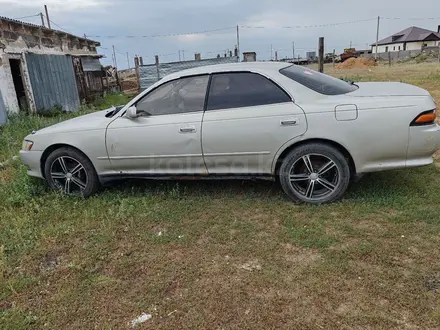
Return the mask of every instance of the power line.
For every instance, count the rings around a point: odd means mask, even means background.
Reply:
[[[53,21],[49,19],[50,22],[56,26],[61,30],[65,32],[69,33],[71,32],[69,32],[65,29]]]
[[[182,36],[191,35],[204,34],[236,29],[236,25],[232,27],[226,27],[217,29],[200,31],[185,33],[174,33],[168,34],[148,35],[139,36],[131,35],[122,36],[112,35],[107,35],[103,36],[99,35],[90,36],[88,37],[95,38],[154,38],[167,37]],[[341,25],[358,23],[376,20],[376,18],[372,18],[368,19],[334,23],[314,25],[294,26],[283,26],[279,28],[285,29],[308,28],[325,27]],[[265,29],[272,28],[274,27],[261,26],[257,26],[241,25],[240,28],[257,29]]]
[[[72,34],[72,33],[68,31],[59,25],[55,22],[53,20],[49,19],[49,21],[60,29],[60,30],[70,34]],[[48,19],[46,15],[41,13],[41,15],[43,15],[46,19],[46,20]],[[40,14],[36,15],[39,16],[40,16]]]
[[[291,29],[312,28],[323,27],[327,27],[341,25],[352,24],[370,21],[376,20],[378,18],[369,18],[371,19],[358,20],[354,21],[350,21],[334,23],[325,24],[307,25],[287,26],[276,27],[258,26],[248,26],[246,25],[240,26],[241,28],[258,29],[276,28]]]
[[[40,16],[40,14],[35,14],[37,15],[22,16],[24,17],[11,18],[14,20],[19,20],[32,17]]]
[[[440,19],[440,17],[433,17],[415,18],[410,18],[392,17],[381,17],[381,19],[388,20],[436,20]]]
[[[146,36],[148,35],[140,36],[129,35],[123,36],[110,35],[104,36],[89,36],[92,38],[152,38],[167,37],[180,36],[191,35],[204,34],[216,32],[233,29],[236,29],[236,26],[232,27],[227,27],[216,29],[210,30],[200,31],[185,33],[174,33],[170,34],[154,35]]]

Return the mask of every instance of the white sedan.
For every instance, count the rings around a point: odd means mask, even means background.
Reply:
[[[244,178],[267,177],[278,178],[283,189],[293,201],[319,204],[337,200],[344,194],[352,178],[362,173],[432,164],[432,155],[440,146],[440,129],[436,122],[435,102],[426,90],[403,83],[353,83],[337,79],[306,68],[283,63],[262,63],[254,62],[200,67],[169,75],[141,93],[126,105],[72,119],[35,132],[25,138],[20,158],[29,169],[29,175],[45,179],[51,187],[69,194],[81,194],[88,196],[96,192],[100,185],[115,179],[138,178]]]

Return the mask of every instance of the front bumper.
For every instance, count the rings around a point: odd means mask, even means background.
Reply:
[[[20,153],[20,158],[22,162],[28,169],[28,175],[35,177],[41,178],[45,178],[44,177],[41,171],[41,159],[43,152],[43,151],[32,151],[21,150]]]
[[[435,125],[425,126],[416,126],[410,127],[409,136],[409,141],[407,155],[407,159],[406,166],[418,166],[427,164],[432,163],[432,156],[440,147],[440,126],[436,124]]]

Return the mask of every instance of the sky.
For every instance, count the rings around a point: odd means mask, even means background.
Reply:
[[[44,13],[44,4],[48,5],[52,28],[61,29],[79,36],[86,36],[101,43],[98,52],[106,57],[100,61],[105,65],[112,64],[112,46],[115,47],[118,69],[124,69],[134,65],[133,60],[135,55],[143,56],[144,63],[154,63],[154,55],[159,55],[161,62],[172,62],[181,59],[194,59],[194,53],[201,53],[202,58],[210,58],[234,49],[237,42],[237,24],[239,28],[240,52],[256,51],[258,60],[271,60],[277,50],[278,58],[293,57],[293,41],[295,45],[295,55],[305,57],[306,51],[316,51],[319,37],[325,37],[325,51],[340,53],[351,45],[358,49],[364,49],[376,41],[377,17],[381,16],[380,29],[380,39],[411,26],[417,26],[437,31],[440,20],[440,0],[420,0],[416,2],[407,2],[400,0],[370,0],[366,1],[346,0],[335,0],[331,1],[315,0],[302,1],[292,0],[129,0],[0,0],[1,16],[16,18]],[[39,15],[20,19],[26,22],[41,24]],[[186,34],[186,33],[209,31],[205,33]],[[181,34],[176,36],[166,36],[171,34]]]

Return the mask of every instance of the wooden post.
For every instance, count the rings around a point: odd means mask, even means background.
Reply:
[[[41,18],[42,26],[45,27],[44,18],[44,17],[43,13],[39,12],[41,13],[39,14]]]
[[[439,41],[438,50],[438,63],[440,63],[440,43]]]
[[[159,56],[157,55],[155,55],[155,62],[157,74],[157,79],[159,82],[160,78],[159,65]]]
[[[48,27],[50,30],[51,28],[50,19],[49,17],[48,10],[46,5],[44,5],[46,16]]]
[[[140,92],[141,86],[140,78],[139,67],[139,60],[138,56],[135,56],[134,60],[135,66],[136,75],[138,87],[138,92]]]
[[[389,66],[391,66],[391,54],[392,53],[388,52],[388,58]]]
[[[241,58],[240,51],[240,40],[239,31],[239,27],[237,24],[237,48],[238,62],[240,62],[240,56]]]
[[[335,50],[334,48],[333,53],[332,59],[333,67],[335,67]]]
[[[139,58],[139,62],[140,66],[143,66],[144,65],[143,61],[143,57],[141,55]]]
[[[377,23],[376,39],[375,56],[375,60],[377,60],[378,52],[378,45],[379,37],[380,21],[380,16],[378,16]]]
[[[292,51],[293,57],[292,58],[294,62],[295,56],[295,45],[293,41],[292,44]]]
[[[319,68],[319,72],[324,72],[324,37],[320,37],[319,40],[319,52],[318,50],[319,56],[318,60]]]

